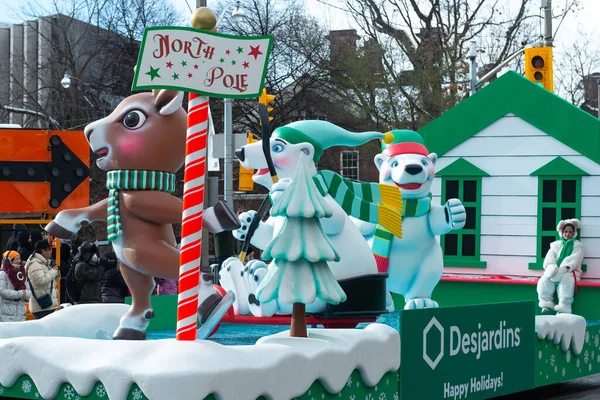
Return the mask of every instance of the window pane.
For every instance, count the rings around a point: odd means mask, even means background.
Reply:
[[[545,202],[556,202],[557,198],[556,193],[557,195],[557,181],[555,180],[544,180],[542,184],[543,186],[543,190],[542,201]]]
[[[562,208],[561,213],[561,219],[570,219],[575,218],[575,208]]]
[[[548,208],[546,207],[542,209],[542,230],[545,231],[554,231],[556,228],[557,223],[556,216],[556,209],[554,208]]]
[[[542,256],[542,258],[545,257],[550,247],[550,244],[556,240],[556,236],[543,236],[542,239],[542,248],[540,253]]]
[[[465,202],[476,202],[477,198],[476,196],[477,192],[477,181],[473,180],[467,180],[465,181],[464,182],[464,195],[462,200]]]
[[[576,181],[574,180],[565,180],[563,181],[562,182],[562,202],[573,203],[577,202],[576,201]]]
[[[465,256],[475,256],[475,235],[471,234],[463,234],[462,237],[462,255]]]
[[[446,201],[451,198],[458,198],[459,196],[459,181],[453,180],[447,180],[446,183],[446,199],[443,201]]]
[[[464,227],[464,229],[476,229],[476,225],[477,209],[476,207],[465,207],[467,215],[466,223]]]
[[[455,256],[457,255],[458,245],[458,235],[456,234],[446,234],[444,238],[445,242],[444,250],[444,254],[447,256]]]

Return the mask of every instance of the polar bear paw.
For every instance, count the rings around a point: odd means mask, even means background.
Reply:
[[[237,257],[230,257],[223,262],[219,275],[221,286],[228,292],[233,292],[235,295],[235,301],[233,305],[235,314],[240,315],[247,315],[250,311],[248,305],[246,288],[242,278],[243,276],[244,265]]]
[[[236,230],[232,231],[233,236],[238,240],[243,241],[245,240],[250,225],[257,214],[257,212],[253,210],[242,213],[238,216],[240,224],[240,228]]]
[[[267,317],[271,316],[277,312],[277,301],[272,301],[265,303],[260,302],[257,297],[257,290],[260,284],[268,272],[268,266],[262,260],[250,260],[243,271],[242,279],[245,285],[247,296],[248,307],[253,316],[260,317]]]
[[[457,199],[449,199],[444,206],[445,208],[446,217],[447,221],[453,230],[457,230],[461,229],[465,226],[467,217],[466,210],[461,201]]]
[[[414,298],[416,299],[411,299],[406,302],[404,309],[407,310],[417,309],[432,308],[437,308],[439,307],[438,303],[434,301],[429,298]]]

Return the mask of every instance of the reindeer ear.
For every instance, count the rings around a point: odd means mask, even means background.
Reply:
[[[182,105],[183,97],[183,92],[179,91],[167,90],[161,90],[156,97],[155,101],[155,105],[160,115],[169,115],[173,113],[179,109]]]

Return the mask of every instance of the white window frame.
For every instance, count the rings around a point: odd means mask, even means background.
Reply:
[[[360,180],[360,156],[358,150],[345,150],[340,152],[340,175],[348,179],[358,181]],[[354,154],[356,158],[356,163],[355,167],[350,165],[350,166],[346,165],[344,157],[345,155],[349,155]],[[353,169],[356,168],[356,177],[347,176],[347,169]]]

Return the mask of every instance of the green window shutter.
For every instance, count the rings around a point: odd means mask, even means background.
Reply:
[[[475,268],[485,268],[486,264],[480,260],[481,203],[481,177],[490,175],[463,158],[459,158],[451,164],[439,171],[436,175],[442,177],[442,191],[441,196],[443,205],[449,198],[459,198],[467,211],[467,221],[463,229],[451,232],[441,236],[440,241],[444,255],[444,266]]]
[[[538,208],[536,254],[536,262],[529,263],[529,269],[543,270],[543,261],[551,243],[558,239],[556,227],[560,220],[571,218],[581,218],[581,177],[589,174],[561,157],[557,157],[529,175],[538,177]],[[584,272],[587,266],[582,266]]]

